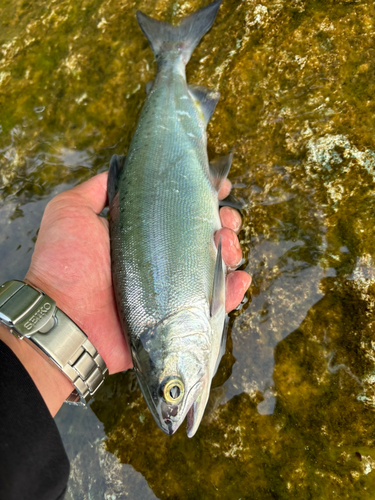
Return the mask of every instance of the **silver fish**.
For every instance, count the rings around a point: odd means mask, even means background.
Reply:
[[[185,67],[195,47],[214,22],[221,0],[217,0],[183,20],[178,26],[155,20],[138,11],[137,20],[153,51],[157,62],[157,75],[152,83],[127,155],[113,157],[110,163],[108,183],[112,270],[118,312],[129,342],[134,366],[143,395],[158,426],[168,434],[173,434],[187,415],[187,433],[190,438],[196,433],[209,397],[211,383],[225,348],[225,267],[221,255],[221,243],[216,251],[213,234],[220,228],[218,192],[230,169],[231,155],[208,163],[206,127],[219,98],[218,92],[186,84]]]

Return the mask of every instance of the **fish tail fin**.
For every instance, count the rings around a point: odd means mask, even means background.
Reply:
[[[137,11],[136,15],[139,26],[149,42],[154,54],[157,59],[164,53],[178,48],[182,53],[184,63],[187,64],[193,51],[203,36],[211,27],[215,19],[222,0],[214,0],[213,2],[187,17],[183,18],[178,26],[174,26],[166,22],[156,20],[146,15],[140,11]]]

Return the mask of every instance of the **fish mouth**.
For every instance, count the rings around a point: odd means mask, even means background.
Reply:
[[[186,409],[180,413],[178,410],[178,406],[170,406],[162,403],[162,419],[159,420],[159,426],[166,434],[173,435],[177,430],[185,419],[187,420],[186,428],[187,436],[190,438],[194,436],[197,431],[201,421],[208,401],[211,383],[207,383],[207,379],[206,376],[203,380],[201,379],[192,386],[187,395],[185,407]],[[189,405],[189,401],[193,401],[193,402]]]
[[[178,406],[171,406],[163,402],[161,406],[162,419],[161,426],[159,424],[163,431],[170,435],[173,435],[181,425],[187,415],[190,415],[187,422],[195,422],[194,413],[194,405],[196,405],[196,401],[193,401],[189,408],[188,402],[195,398],[198,399],[200,395],[199,392],[200,391],[201,379],[190,388],[190,389],[186,396],[186,402],[184,410],[180,412]],[[186,411],[186,407],[188,408]],[[189,427],[189,423],[187,424]]]
[[[186,411],[187,426],[186,428],[188,437],[192,437],[195,433],[199,425],[200,419],[197,423],[197,403],[195,400],[191,405],[187,412]],[[167,416],[163,416],[163,423],[166,425],[160,426],[165,433],[172,435],[176,432],[184,420],[184,418],[179,419],[178,421],[174,421]]]
[[[189,438],[193,437],[197,431],[201,421],[208,401],[210,389],[211,384],[209,384],[206,379],[203,383],[203,389],[198,396],[189,409],[186,415],[187,417],[187,427],[186,431]]]
[[[194,426],[196,412],[196,408],[194,408],[196,404],[196,402],[194,402],[191,406],[187,413],[187,423],[186,430],[188,437],[192,437],[193,435],[192,433]]]
[[[186,414],[186,418],[187,422],[186,428],[187,436],[192,438],[196,432],[200,422],[200,418],[198,422],[198,406],[195,400],[191,405]],[[163,431],[170,435],[174,434],[180,426],[184,419],[180,419],[178,422],[174,422],[168,417],[162,419],[167,428],[162,427]]]
[[[158,427],[165,433],[172,436],[180,426],[185,418],[186,413],[190,412],[195,402],[193,402],[188,411],[180,413],[177,404],[172,406],[163,401],[160,401],[156,404],[151,394],[150,389],[144,378],[142,372],[139,370],[135,370],[141,391],[147,403],[149,409]],[[198,383],[192,387],[192,389],[198,385]],[[192,390],[190,390],[187,396],[189,396]],[[179,412],[181,416],[179,416]]]

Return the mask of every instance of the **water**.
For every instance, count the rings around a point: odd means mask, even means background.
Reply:
[[[375,243],[374,238],[375,110],[374,3],[369,1],[224,0],[214,27],[197,48],[188,67],[188,81],[220,90],[222,97],[209,126],[208,150],[211,158],[235,150],[231,177],[236,195],[246,203],[241,240],[246,261],[243,267],[253,275],[253,284],[240,308],[231,315],[227,350],[213,384],[208,410],[196,436],[189,441],[182,426],[174,437],[167,437],[155,426],[131,372],[110,377],[87,411],[64,406],[56,418],[73,467],[67,499],[218,499],[233,500],[375,498],[375,330]],[[27,269],[43,210],[50,197],[106,169],[112,153],[125,154],[145,97],[144,84],[154,76],[153,56],[135,21],[135,8],[171,21],[204,5],[199,2],[105,0],[75,2],[58,0],[45,5],[23,0],[7,2],[0,3],[1,20],[0,41],[0,216],[1,279],[22,278]]]

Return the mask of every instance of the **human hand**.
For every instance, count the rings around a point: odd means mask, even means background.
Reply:
[[[30,267],[24,280],[39,288],[56,301],[58,307],[64,311],[86,334],[104,360],[111,374],[132,367],[131,357],[118,318],[112,283],[110,256],[109,225],[106,219],[98,215],[104,208],[107,202],[107,173],[102,173],[79,185],[58,195],[48,203],[43,216]]]
[[[49,202],[44,213],[30,267],[25,279],[29,283],[39,288],[56,301],[58,307],[64,311],[86,334],[106,363],[110,374],[127,369],[132,366],[131,358],[118,317],[112,283],[110,259],[109,225],[106,219],[98,215],[107,204],[107,173],[102,173],[68,191],[61,193]],[[229,268],[237,267],[242,258],[242,254],[237,237],[241,224],[241,217],[237,211],[226,206],[219,212],[223,228],[215,234],[216,244],[222,237],[222,256]],[[228,312],[239,304],[251,281],[250,275],[242,271],[236,271],[228,274],[226,284],[226,311]],[[56,378],[54,402],[50,403],[50,389],[40,390],[53,415],[72,389],[70,382],[57,368],[50,367],[52,377]],[[231,185],[229,181],[225,181],[219,195],[221,200],[230,193]],[[31,370],[34,380],[45,382],[45,377],[38,379],[39,375],[33,363]],[[57,386],[62,386],[60,393],[56,395]]]

